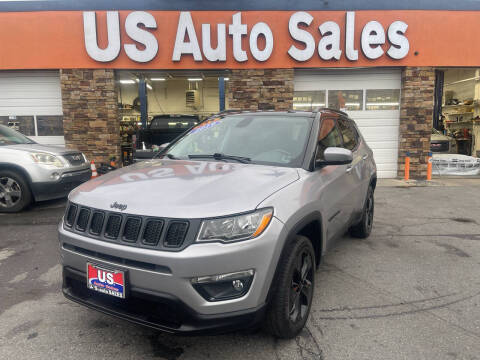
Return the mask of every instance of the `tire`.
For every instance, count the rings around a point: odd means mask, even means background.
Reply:
[[[17,172],[9,170],[0,170],[0,212],[11,213],[20,211],[32,203],[32,196],[30,188],[25,178]]]
[[[350,235],[357,238],[366,238],[370,235],[372,228],[373,224],[374,212],[374,191],[372,186],[370,186],[367,192],[367,196],[365,202],[362,217],[359,223],[351,227],[349,230]]]
[[[268,308],[265,321],[265,326],[268,332],[278,338],[290,339],[295,337],[303,328],[308,318],[310,311],[312,302],[315,279],[315,253],[311,241],[307,238],[303,236],[296,236],[287,246],[281,259],[278,265],[278,273],[274,284],[273,295]]]

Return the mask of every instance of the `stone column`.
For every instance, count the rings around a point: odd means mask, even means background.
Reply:
[[[62,100],[64,119],[64,132],[66,147],[84,152],[89,160],[94,160],[97,165],[101,162],[109,163],[109,159],[114,155],[117,159],[117,165],[120,161],[120,128],[117,101],[117,91],[114,70],[106,69],[60,69]]]
[[[427,165],[427,158],[430,147],[431,130],[433,125],[433,118],[435,75],[434,68],[430,67],[407,67],[402,70],[402,81],[399,138],[398,177],[404,177],[406,151],[410,152],[410,178],[415,179],[426,179]]]
[[[282,111],[292,109],[293,99],[294,77],[294,69],[241,69],[239,70],[232,70],[228,84],[228,101],[230,109],[243,110],[273,110]]]

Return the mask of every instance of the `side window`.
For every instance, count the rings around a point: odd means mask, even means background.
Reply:
[[[324,160],[323,154],[326,148],[331,147],[343,147],[342,142],[341,135],[336,125],[336,120],[327,118],[322,120],[321,123],[318,138],[318,144],[317,151],[316,160]]]
[[[340,118],[338,121],[338,126],[341,132],[343,140],[343,147],[350,150],[354,150],[357,146],[358,142],[358,138],[356,132],[352,127],[348,120],[344,119],[345,118]]]

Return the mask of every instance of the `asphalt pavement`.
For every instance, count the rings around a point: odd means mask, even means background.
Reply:
[[[79,306],[65,299],[61,293],[61,270],[56,229],[64,209],[64,200],[40,204],[21,214],[0,214],[0,359],[273,359],[480,359],[480,180],[453,186],[430,186],[426,187],[384,186],[380,183],[375,194],[376,208],[374,228],[370,239],[360,240],[345,236],[325,258],[317,276],[312,313],[304,331],[294,340],[276,340],[263,332],[197,337],[173,336],[128,323]]]

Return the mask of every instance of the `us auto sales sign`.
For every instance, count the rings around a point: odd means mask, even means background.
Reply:
[[[134,11],[129,13],[121,23],[118,11],[107,11],[106,16],[106,29],[101,30],[107,34],[106,45],[100,47],[98,39],[96,12],[86,10],[83,14],[84,41],[86,51],[91,59],[103,63],[114,61],[123,51],[130,60],[139,63],[147,63],[159,56],[168,56],[173,63],[179,63],[184,57],[192,58],[197,63],[223,63],[230,59],[239,64],[253,61],[258,64],[267,61],[271,58],[277,42],[287,41],[291,43],[284,55],[297,63],[303,63],[315,58],[330,63],[345,60],[356,63],[362,55],[365,60],[375,60],[385,57],[394,60],[401,60],[409,54],[410,48],[407,31],[409,25],[400,19],[392,21],[384,27],[378,20],[371,19],[356,26],[356,12],[345,12],[342,21],[326,20],[314,26],[315,20],[311,13],[302,11],[292,13],[284,24],[278,24],[282,21],[269,16],[270,21],[259,21],[247,24],[242,17],[242,12],[232,13],[228,22],[202,23],[200,28],[191,12],[171,12],[172,16],[177,16],[175,37],[165,37],[156,32],[159,25],[153,13],[142,11]],[[174,45],[162,43],[171,41]],[[170,49],[169,53],[165,54],[165,49]],[[126,33],[127,37],[120,35]]]

